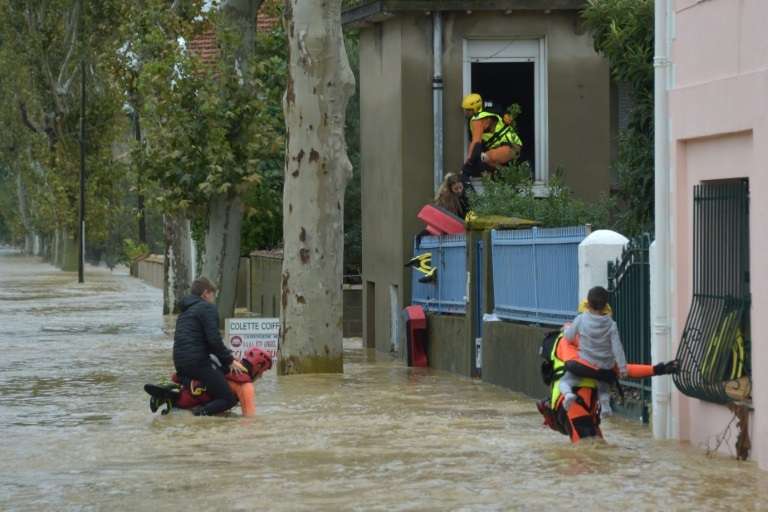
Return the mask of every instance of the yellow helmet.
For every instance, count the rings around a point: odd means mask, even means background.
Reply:
[[[483,102],[482,97],[476,93],[472,93],[464,97],[462,101],[462,109],[466,110],[470,110],[476,113],[480,112],[483,106]]]
[[[589,303],[587,299],[583,299],[580,303],[578,307],[578,312],[583,313],[589,310]],[[612,317],[613,312],[612,308],[610,304],[606,304],[606,305],[600,313],[604,315],[611,315]]]

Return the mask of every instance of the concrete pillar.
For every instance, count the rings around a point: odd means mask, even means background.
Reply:
[[[623,249],[629,242],[627,238],[616,232],[609,230],[598,230],[593,232],[579,244],[578,251],[579,283],[579,300],[586,298],[589,289],[596,286],[602,286],[607,288],[608,283],[607,264],[614,261],[620,256]]]

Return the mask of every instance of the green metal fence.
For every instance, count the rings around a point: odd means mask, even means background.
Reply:
[[[610,302],[625,351],[628,363],[650,364],[651,360],[650,350],[651,338],[650,305],[650,265],[649,252],[651,240],[647,234],[630,241],[623,251],[621,257],[614,262],[608,264],[608,288],[611,295]],[[651,386],[650,379],[622,381],[622,386],[636,389],[639,396],[635,397],[641,402],[644,410],[646,402],[650,400]]]
[[[682,371],[672,377],[679,390],[689,396],[716,403],[728,403],[735,399],[726,393],[726,384],[751,375],[749,318],[750,300],[749,275],[749,182],[745,179],[707,182],[694,186],[693,251],[693,297],[677,355]]]

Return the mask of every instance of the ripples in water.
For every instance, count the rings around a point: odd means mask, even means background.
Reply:
[[[182,411],[166,416],[151,416],[142,384],[166,377],[171,370],[169,322],[161,317],[161,293],[125,276],[90,268],[86,277],[95,283],[79,290],[73,278],[31,259],[0,256],[0,275],[16,276],[11,289],[0,279],[0,297],[21,297],[26,282],[38,299],[4,301],[0,313],[3,334],[0,364],[0,428],[4,434],[0,463],[0,510],[254,510],[536,510],[571,506],[609,510],[765,510],[768,503],[768,479],[751,463],[739,463],[673,442],[654,442],[646,427],[615,418],[605,425],[607,442],[571,446],[566,438],[543,428],[531,400],[510,391],[431,370],[407,368],[389,356],[364,350],[358,339],[345,344],[345,375],[308,375],[279,378],[272,372],[257,383],[257,417],[196,418]]]

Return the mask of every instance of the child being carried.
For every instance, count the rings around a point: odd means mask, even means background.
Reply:
[[[566,327],[564,337],[568,340],[573,340],[578,333],[579,339],[579,359],[598,370],[612,370],[618,366],[619,377],[624,378],[627,374],[627,362],[615,321],[611,317],[608,305],[609,293],[605,288],[597,286],[589,290],[587,298],[587,310],[576,317],[571,325]],[[564,398],[563,406],[567,411],[577,397],[572,388],[577,386],[581,378],[570,371],[566,371],[559,384],[559,389]],[[602,412],[602,416],[609,416],[613,413],[610,404],[610,382],[598,380],[598,394]]]

